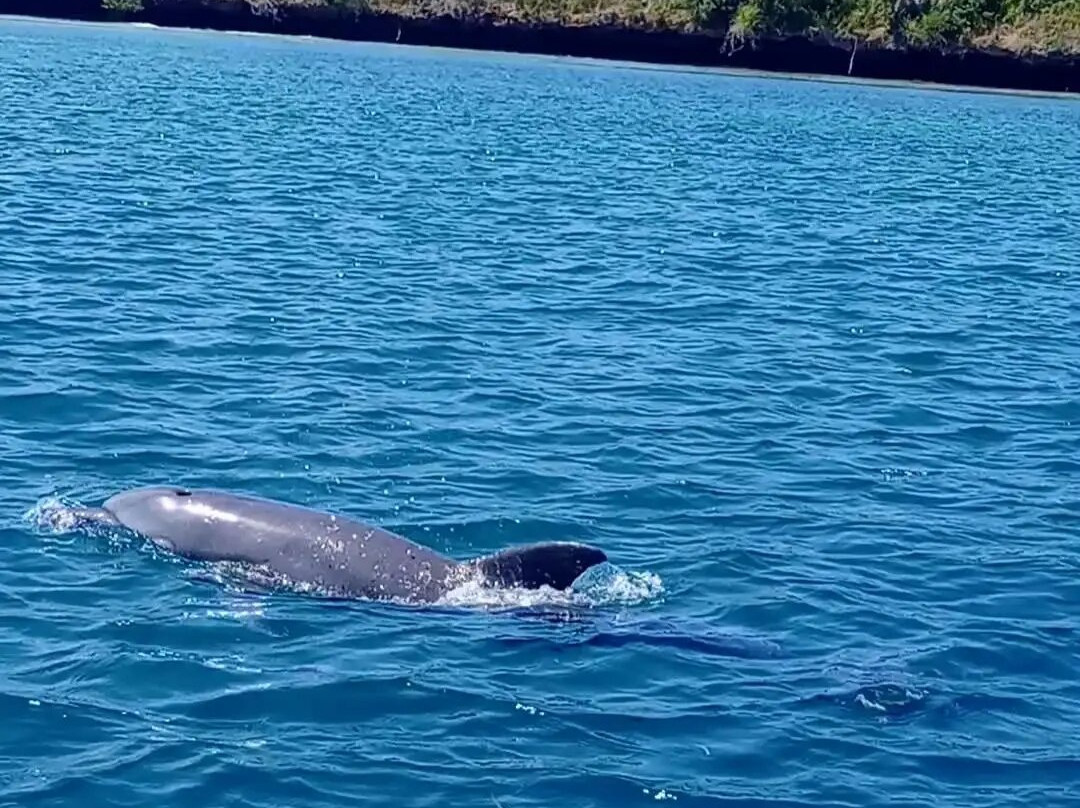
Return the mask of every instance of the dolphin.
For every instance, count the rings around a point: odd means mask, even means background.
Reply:
[[[588,569],[607,560],[606,554],[597,548],[573,542],[548,542],[512,547],[493,554],[462,561],[452,559],[394,533],[344,516],[268,499],[212,489],[191,489],[169,485],[130,489],[113,495],[97,507],[72,509],[77,523],[125,528],[171,553],[194,560],[240,562],[266,574],[281,576],[290,582],[314,585],[329,595],[430,604],[464,582],[475,581],[486,587],[520,587],[533,590],[545,585],[563,591]]]

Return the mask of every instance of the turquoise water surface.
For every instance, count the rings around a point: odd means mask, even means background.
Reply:
[[[0,806],[46,806],[574,806],[1070,806],[1080,798],[1080,103],[1057,99],[806,82],[319,41],[6,20],[0,36]],[[136,541],[65,531],[48,518],[58,503],[96,503],[121,487],[163,482],[222,487],[353,514],[464,559],[531,540],[574,539],[605,547],[613,562],[566,594],[461,592],[428,609],[247,590],[215,570],[152,551]]]

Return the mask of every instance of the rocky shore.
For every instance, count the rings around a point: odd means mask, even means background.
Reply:
[[[481,2],[455,6],[378,5],[359,0],[99,0],[0,0],[0,13],[92,21],[136,21],[166,26],[320,36],[341,39],[584,57],[689,66],[722,67],[886,80],[907,80],[987,88],[1075,93],[1080,91],[1080,48],[1038,53],[996,47],[914,44],[821,32],[785,34],[739,30],[737,17],[713,28],[677,18],[662,25],[646,20],[634,25],[623,20],[547,21],[509,13],[496,14]]]

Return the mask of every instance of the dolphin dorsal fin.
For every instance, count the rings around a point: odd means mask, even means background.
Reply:
[[[565,590],[582,574],[591,567],[607,561],[607,556],[603,551],[589,546],[570,542],[548,542],[510,548],[469,562],[478,567],[487,583],[498,586],[534,589],[546,585],[558,590]]]

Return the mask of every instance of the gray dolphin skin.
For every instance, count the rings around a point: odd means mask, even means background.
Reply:
[[[101,508],[80,508],[72,512],[81,521],[125,528],[180,556],[196,560],[242,562],[297,582],[312,584],[331,595],[424,603],[432,603],[463,582],[477,579],[483,586],[567,589],[587,569],[608,560],[603,550],[572,542],[551,542],[513,547],[494,554],[464,561],[455,560],[386,530],[342,516],[263,498],[209,489],[189,489],[177,486],[157,486],[127,490],[107,499]]]

